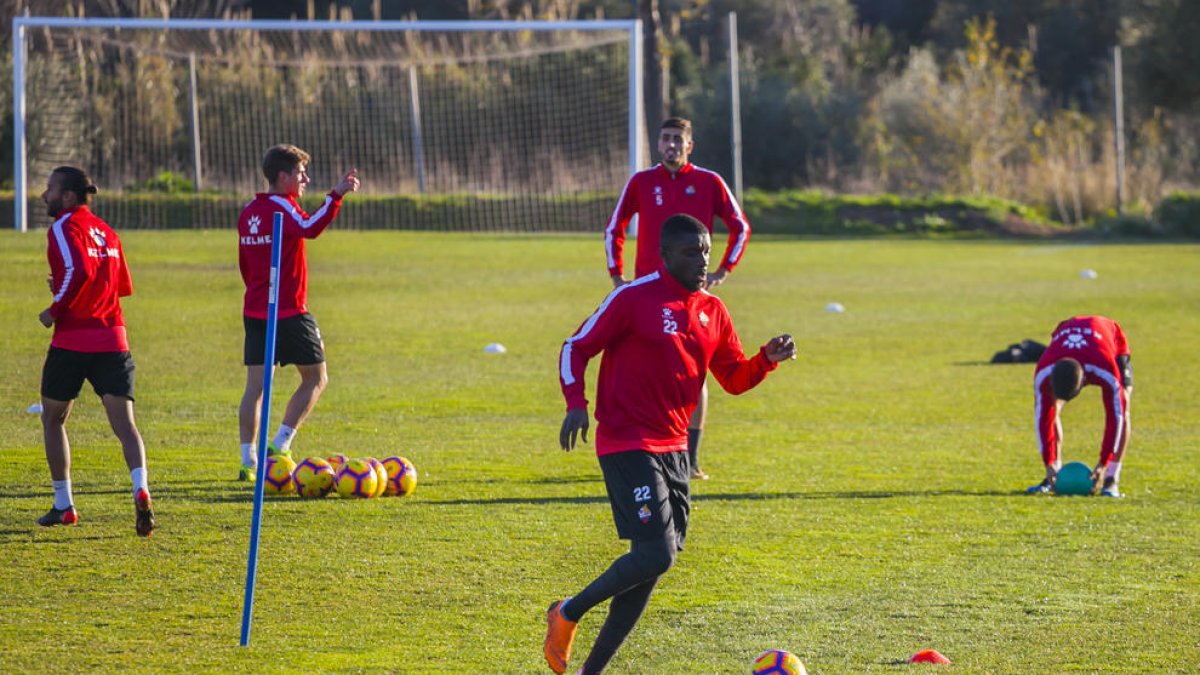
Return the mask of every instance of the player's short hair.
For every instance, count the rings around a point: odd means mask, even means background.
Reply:
[[[688,119],[680,117],[669,117],[664,120],[660,126],[660,131],[669,128],[679,129],[686,135],[690,137],[692,134],[692,122]]]
[[[660,252],[665,252],[669,244],[684,236],[699,234],[708,235],[709,231],[699,220],[689,214],[676,214],[668,218],[662,225],[660,236]]]
[[[75,193],[78,204],[91,205],[93,196],[98,192],[98,188],[87,173],[81,169],[71,166],[61,166],[53,169],[52,174],[57,174],[61,176],[61,186],[63,191]]]
[[[1083,368],[1077,360],[1070,358],[1063,358],[1055,362],[1052,368],[1051,377],[1052,391],[1056,398],[1065,401],[1070,401],[1079,394],[1084,384]]]
[[[269,183],[273,185],[280,172],[290,172],[296,169],[300,164],[308,164],[311,158],[309,154],[296,146],[289,144],[279,144],[268,149],[264,155],[262,162],[262,171]]]

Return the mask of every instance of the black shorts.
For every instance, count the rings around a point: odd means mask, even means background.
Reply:
[[[44,398],[60,401],[71,401],[78,397],[84,381],[89,381],[98,396],[113,395],[134,399],[134,362],[130,352],[80,352],[51,346],[47,354],[42,375],[41,394]]]
[[[609,497],[616,528],[620,539],[637,540],[660,539],[672,530],[678,550],[682,551],[690,512],[690,466],[687,452],[653,453],[639,450],[602,455],[599,459]]]
[[[275,362],[279,365],[313,365],[325,362],[324,345],[315,319],[308,312],[283,319],[278,319],[276,327]],[[248,366],[264,365],[267,321],[244,316],[245,339],[244,344],[244,364]]]

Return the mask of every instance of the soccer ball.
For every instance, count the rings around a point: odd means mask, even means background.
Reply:
[[[263,489],[265,494],[274,495],[283,495],[295,493],[295,485],[292,478],[292,474],[296,467],[295,463],[291,458],[284,455],[276,455],[267,457]]]
[[[786,651],[780,650],[768,650],[759,655],[752,665],[751,674],[756,675],[807,675],[805,667],[798,657]]]
[[[337,472],[335,482],[337,491],[340,496],[347,498],[355,497],[366,498],[372,497],[377,488],[378,478],[376,471],[365,459],[353,459],[345,462]]]
[[[1062,466],[1057,475],[1054,489],[1056,494],[1063,495],[1089,495],[1094,488],[1094,483],[1091,478],[1092,469],[1082,462],[1075,461]]]
[[[415,489],[417,481],[417,471],[411,462],[404,457],[392,456],[382,461],[388,476],[386,493],[390,495],[406,496],[411,495]]]
[[[300,497],[325,497],[333,488],[335,473],[329,463],[320,458],[312,457],[303,460],[298,464],[293,472],[293,480],[295,484],[296,490]]]
[[[349,460],[346,455],[338,453],[331,456],[326,459],[335,473]]]
[[[384,495],[387,486],[388,474],[382,463],[377,459],[369,456],[366,460],[376,472],[377,480],[375,492],[370,496],[375,497],[380,497]]]

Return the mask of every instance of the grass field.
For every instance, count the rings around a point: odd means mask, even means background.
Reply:
[[[1200,329],[1200,245],[1068,245],[983,241],[799,241],[759,237],[721,294],[749,348],[784,330],[796,335],[802,355],[742,398],[714,390],[702,462],[714,478],[697,486],[688,548],[660,584],[649,610],[611,667],[613,673],[740,673],[767,647],[793,650],[814,673],[897,673],[915,650],[934,647],[954,660],[956,672],[1195,672],[1200,658],[1200,461],[1200,410],[1195,393]],[[408,456],[421,473],[414,497],[368,501],[273,499],[265,505],[252,644],[238,647],[253,491],[237,482],[236,410],[242,389],[240,287],[232,232],[131,232],[123,235],[137,291],[124,303],[138,369],[138,416],[147,446],[160,530],[148,541],[134,536],[128,474],[95,397],[86,388],[70,424],[79,527],[43,530],[33,522],[52,502],[38,419],[24,410],[36,400],[48,333],[35,318],[46,305],[44,234],[0,234],[0,310],[7,334],[0,360],[0,671],[546,673],[540,652],[545,604],[577,591],[620,553],[592,447],[566,455],[556,447],[563,406],[556,378],[557,347],[600,301],[608,286],[597,237],[331,232],[310,246],[313,313],[320,319],[330,358],[330,388],[296,441],[297,455]],[[1044,341],[1059,318],[1098,312],[1119,319],[1131,341],[1136,378],[1133,436],[1122,479],[1126,499],[1027,497],[1021,491],[1042,476],[1032,426],[1031,365],[985,366],[992,353],[1025,337]],[[1094,392],[1065,409],[1066,459],[1095,462],[1104,415]],[[601,607],[583,619],[573,667],[580,663],[604,616]],[[278,379],[273,428],[296,378],[288,371]],[[484,354],[488,342],[507,345],[507,355]],[[844,315],[823,311],[832,300],[845,305]]]

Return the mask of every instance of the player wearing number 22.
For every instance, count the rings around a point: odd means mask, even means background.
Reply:
[[[568,410],[560,431],[560,443],[565,451],[574,447],[577,435],[587,440],[588,416],[584,377],[588,361],[603,350],[596,392],[596,447],[619,538],[631,540],[631,549],[575,596],[550,605],[544,655],[553,672],[565,673],[577,622],[591,607],[611,598],[609,614],[580,673],[601,673],[640,617],[660,576],[671,567],[685,540],[689,514],[690,470],[687,452],[687,426],[709,369],[725,390],[737,395],[758,385],[783,360],[794,358],[796,347],[790,335],[776,336],[748,359],[722,300],[704,290],[711,242],[708,230],[697,219],[683,214],[669,217],[662,227],[661,248],[662,263],[658,270],[614,289],[600,306],[564,344],[560,354],[560,382]]]

